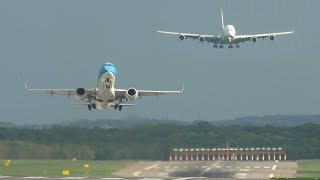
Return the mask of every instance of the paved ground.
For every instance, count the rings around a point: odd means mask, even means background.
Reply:
[[[182,180],[205,179],[203,178],[212,179],[269,179],[273,177],[277,178],[278,177],[292,178],[296,177],[296,171],[298,167],[296,162],[285,161],[281,162],[267,161],[191,161],[175,162],[153,161],[148,162],[142,161],[134,164],[113,174],[119,178],[112,178],[108,177],[102,178],[78,177],[20,177],[0,176],[0,179],[20,180],[35,179],[59,180],[66,179],[87,179],[85,180],[96,179],[114,180],[121,179],[137,179],[152,180],[169,179]]]
[[[296,171],[298,167],[296,162],[282,161],[284,162],[264,161],[197,161],[169,162],[156,161],[152,162],[139,162],[128,167],[113,174],[121,177],[134,178],[144,178],[148,177],[157,178],[174,178],[182,180],[183,179],[215,178],[228,179],[228,178],[247,179],[269,179],[273,177],[279,177],[292,178],[296,177]]]

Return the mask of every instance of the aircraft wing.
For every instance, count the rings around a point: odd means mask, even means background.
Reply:
[[[183,92],[184,90],[184,86],[181,90],[177,91],[161,91],[145,90],[137,90],[138,94],[138,96],[142,97],[143,96],[156,96],[170,94],[179,94]],[[115,89],[115,98],[118,99],[124,99],[126,98],[126,94],[125,96],[127,90],[125,89]]]
[[[204,37],[205,39],[205,41],[215,43],[220,43],[220,39],[219,36],[210,35],[200,34],[184,33],[175,32],[161,31],[156,31],[159,33],[173,35],[178,35],[176,36],[182,35],[186,37],[184,38],[188,38],[197,39],[200,37]]]
[[[32,89],[28,87],[26,83],[25,82],[25,86],[26,90],[36,92],[40,92],[47,93],[51,95],[64,95],[69,97],[71,96],[75,96],[75,93],[76,89]],[[86,89],[86,92],[87,94],[85,98],[94,99],[96,99],[96,89]]]
[[[275,36],[289,34],[294,33],[294,31],[287,31],[289,32],[285,32],[269,33],[259,34],[243,35],[237,35],[234,37],[234,41],[237,43],[241,42],[250,41],[251,38],[254,37],[259,38],[257,39],[266,38],[270,36]]]

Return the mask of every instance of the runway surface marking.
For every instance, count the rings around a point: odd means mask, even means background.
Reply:
[[[181,178],[177,178],[173,180],[184,180],[195,179],[206,178],[204,177],[185,177]]]
[[[244,168],[250,169],[252,167],[247,166]]]
[[[0,178],[8,178],[12,176],[10,176],[0,176]]]
[[[158,164],[154,164],[154,165],[144,168],[145,170],[149,170],[153,168],[155,168],[159,165]]]
[[[278,165],[273,165],[272,170],[275,170],[277,166]]]
[[[235,178],[246,178],[247,174],[248,173],[236,173],[235,176],[236,174]]]
[[[102,178],[100,179],[111,180],[120,180],[125,178]]]
[[[24,177],[22,178],[29,179],[44,179],[49,177],[47,177],[33,176],[29,176],[31,177]]]
[[[87,177],[66,177],[64,178],[60,178],[63,179],[85,179]]]
[[[225,168],[232,168],[232,166],[225,166]]]
[[[240,171],[249,172],[251,170],[249,169],[240,169]]]
[[[266,169],[267,169],[271,168],[268,166],[263,167]]]
[[[273,176],[275,175],[271,174],[270,173],[269,178],[273,178]]]
[[[172,169],[169,169],[165,171],[171,172],[174,172],[176,170]]]
[[[256,166],[253,168],[258,169],[260,168],[260,166]]]
[[[133,173],[134,176],[138,177],[141,172],[142,171],[137,171]]]
[[[208,167],[199,175],[201,176],[212,169],[214,167],[218,167],[216,165],[219,163],[217,162],[213,164],[209,167],[210,166],[202,166],[204,167]]]
[[[144,179],[140,179],[143,180],[163,180],[160,178],[142,178]]]
[[[221,168],[221,166],[217,166],[214,168]]]

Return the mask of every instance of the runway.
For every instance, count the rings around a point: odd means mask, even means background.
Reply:
[[[170,162],[162,161],[140,161],[129,166],[117,172],[113,173],[113,177],[101,177],[97,178],[91,177],[74,177],[70,176],[64,177],[44,177],[36,176],[32,177],[30,176],[22,177],[0,176],[0,179],[21,180],[35,179],[58,180],[76,180],[82,179],[89,180],[93,179],[108,180],[143,179],[144,180],[160,180],[165,179],[184,180],[207,179],[258,179],[283,178],[296,178],[296,171],[298,167],[296,162],[290,161],[276,162],[278,161],[174,161]]]
[[[282,161],[284,162],[270,161],[191,161],[179,161],[167,162],[158,161],[154,162],[139,162],[128,167],[113,174],[120,177],[135,178],[167,178],[180,180],[193,179],[211,178],[226,179],[266,179],[283,177],[286,178],[292,178],[296,177],[296,171],[298,167],[296,162]]]

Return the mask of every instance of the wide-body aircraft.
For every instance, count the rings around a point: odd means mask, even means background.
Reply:
[[[158,91],[142,90],[138,90],[132,87],[127,89],[116,89],[115,85],[116,67],[111,63],[104,63],[99,72],[97,86],[96,88],[90,89],[79,88],[75,89],[30,89],[25,82],[25,88],[30,91],[39,92],[44,92],[53,95],[55,94],[60,95],[73,96],[78,99],[86,102],[84,103],[78,103],[74,105],[82,105],[87,106],[89,110],[99,108],[97,109],[104,110],[108,108],[112,107],[121,111],[123,106],[134,106],[134,104],[129,104],[123,103],[123,100],[127,101],[130,100],[134,100],[138,97],[147,96],[157,96],[167,94],[178,94],[182,93],[184,88],[179,91]],[[115,104],[114,101],[119,101]]]
[[[290,34],[294,32],[295,31],[281,32],[272,33],[256,34],[248,34],[238,35],[237,36],[235,27],[232,25],[228,25],[224,26],[223,12],[221,8],[221,24],[222,32],[218,35],[193,34],[189,33],[172,32],[164,31],[157,31],[157,32],[165,34],[176,35],[178,36],[178,40],[181,41],[190,38],[194,40],[197,39],[199,43],[203,43],[206,42],[210,43],[214,43],[213,47],[216,48],[223,48],[225,43],[227,46],[228,44],[228,48],[233,48],[234,44],[236,48],[240,48],[239,43],[243,43],[247,41],[249,41],[253,44],[257,42],[257,40],[262,38],[263,39],[267,38],[271,41],[274,41],[278,35]]]

